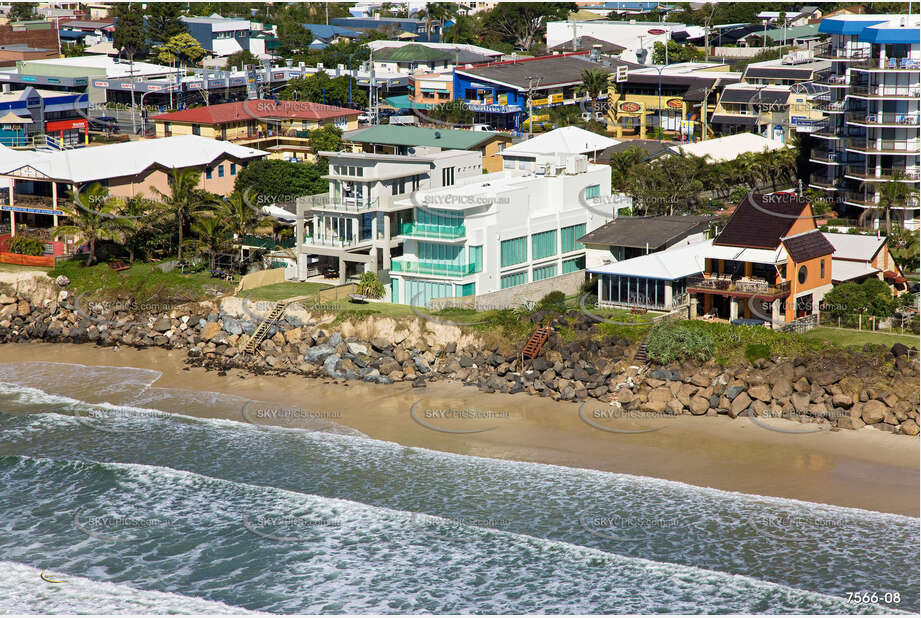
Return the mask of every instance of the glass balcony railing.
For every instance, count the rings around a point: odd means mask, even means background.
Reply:
[[[407,236],[416,236],[437,239],[454,239],[463,238],[466,234],[465,227],[460,225],[454,226],[448,225],[426,224],[414,222],[401,223],[400,234]]]
[[[857,124],[882,125],[896,125],[919,126],[921,118],[917,113],[893,113],[885,112],[881,113],[867,112],[852,112],[847,115],[848,122]]]
[[[895,153],[917,153],[921,148],[921,142],[914,140],[890,140],[869,138],[865,137],[851,137],[846,140],[846,149],[864,152]]]
[[[412,261],[400,258],[391,261],[391,271],[401,273],[457,277],[468,275],[477,272],[474,264],[452,264],[422,261]]]
[[[901,175],[901,180],[910,181],[917,181],[921,175],[918,169],[911,168],[907,169],[866,167],[863,165],[848,165],[846,168],[846,175],[855,177],[861,179],[870,179],[891,180],[897,172]]]

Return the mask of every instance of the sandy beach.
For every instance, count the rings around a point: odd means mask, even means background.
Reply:
[[[0,345],[0,363],[37,361],[145,368],[163,372],[155,386],[174,389],[221,392],[254,400],[254,404],[206,413],[237,421],[307,427],[318,417],[356,429],[371,438],[453,453],[543,463],[662,478],[718,489],[804,500],[914,516],[919,516],[919,440],[867,428],[860,431],[816,431],[817,427],[776,419],[754,422],[749,418],[703,417],[621,418],[611,408],[595,402],[579,405],[526,395],[487,394],[470,387],[442,382],[418,390],[405,383],[386,385],[274,376],[254,376],[235,370],[225,376],[184,365],[185,351],[98,348],[86,345],[36,343]],[[186,410],[182,413],[201,416],[202,411]]]

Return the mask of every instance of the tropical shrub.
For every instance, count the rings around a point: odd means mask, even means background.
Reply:
[[[43,254],[44,244],[42,240],[34,237],[23,235],[19,235],[10,238],[8,245],[8,252],[32,256],[38,256]]]
[[[654,326],[646,339],[648,357],[659,364],[666,364],[688,360],[705,361],[712,357],[715,346],[713,338],[707,333],[681,322],[670,322]]]
[[[359,283],[359,293],[367,297],[376,299],[384,296],[385,290],[383,285],[379,280],[376,273],[371,271],[365,271],[361,276]]]

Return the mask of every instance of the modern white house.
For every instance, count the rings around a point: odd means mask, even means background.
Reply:
[[[376,271],[384,282],[395,250],[398,256],[403,226],[413,220],[412,205],[406,201],[413,192],[452,185],[464,179],[482,177],[482,154],[476,151],[415,147],[410,155],[379,154],[360,152],[321,152],[329,161],[329,192],[323,194],[296,198],[296,250],[298,262],[298,279],[303,280],[323,269],[327,273],[337,272],[340,283],[367,270]]]
[[[412,219],[402,226],[403,256],[392,260],[390,290],[392,302],[424,306],[434,299],[486,294],[582,270],[585,266],[585,248],[577,240],[590,230],[610,221],[586,202],[594,197],[609,197],[611,192],[610,167],[590,163],[584,154],[558,154],[540,156],[536,171],[508,170],[476,177],[458,178],[455,184],[446,188],[414,192],[412,196],[395,202],[398,207],[412,208]]]
[[[532,171],[536,171],[536,164],[538,157],[560,153],[583,154],[593,160],[605,150],[621,142],[574,126],[565,126],[539,135],[504,149],[501,154],[503,161],[503,168],[509,170],[516,169]]]

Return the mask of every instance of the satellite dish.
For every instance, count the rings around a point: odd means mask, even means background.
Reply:
[[[415,154],[416,150],[415,147],[409,147],[408,149],[408,153],[411,154]]]
[[[439,139],[441,138],[441,134],[440,131],[436,131],[434,134],[435,139]]]

